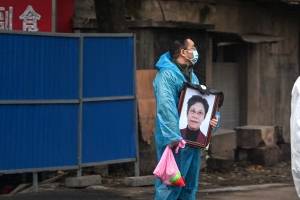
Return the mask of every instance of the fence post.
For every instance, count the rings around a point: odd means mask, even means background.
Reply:
[[[33,172],[33,190],[34,192],[38,192],[39,188],[38,190],[38,176],[37,172]]]

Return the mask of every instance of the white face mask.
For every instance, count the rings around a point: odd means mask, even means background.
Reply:
[[[193,65],[195,65],[197,61],[199,56],[197,50],[193,50],[193,57],[194,58],[190,59],[186,57],[189,61],[190,60]]]

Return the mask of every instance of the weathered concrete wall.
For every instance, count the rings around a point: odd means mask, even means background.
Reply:
[[[74,0],[74,11],[73,24],[74,32],[78,32],[76,31],[83,32],[96,32],[97,28],[96,14],[95,11],[94,0]]]
[[[242,55],[243,59],[241,68],[245,77],[241,77],[245,82],[242,95],[241,112],[245,113],[242,120],[246,125],[283,126],[283,138],[285,142],[289,142],[290,138],[289,124],[290,114],[290,94],[294,82],[299,75],[299,14],[286,6],[280,5],[240,1],[214,0],[215,1],[203,0],[184,1],[176,0],[160,0],[163,12],[162,13],[158,1],[150,0],[140,0],[141,5],[138,16],[132,16],[132,19],[159,21],[167,20],[185,22],[190,22],[202,24],[214,24],[214,31],[236,34],[254,33],[275,35],[283,38],[283,40],[277,43],[244,43],[246,55]],[[138,28],[132,31],[136,33],[137,61],[137,69],[154,69],[154,65],[160,55],[169,43],[171,36],[175,35],[174,30],[158,28],[154,30],[153,28]],[[76,27],[84,32],[96,32],[96,25],[93,0],[75,0],[74,22],[77,22]],[[197,43],[202,44],[201,50],[204,56],[196,68],[205,68],[203,72],[199,73],[210,86],[213,70],[211,70],[212,61],[208,60],[212,57],[211,41],[207,40],[204,35],[192,30],[184,30],[183,33],[191,33],[188,35],[199,37]],[[150,146],[147,142],[140,142],[140,149],[143,155],[154,159],[156,155],[152,155],[154,151],[154,142],[152,137]],[[153,163],[146,162],[141,165],[153,165]]]
[[[199,9],[201,9],[204,5],[202,4],[189,2],[185,1],[186,2],[180,1],[160,1],[162,7],[163,13],[162,13],[158,3],[158,1],[148,0],[144,0],[146,1],[140,1],[142,2],[142,6],[140,12],[141,20],[163,21],[163,16],[165,16],[165,20],[181,21],[185,22],[186,21],[197,23],[199,23]]]
[[[144,0],[140,11],[142,20],[147,20],[162,21],[164,15],[166,20],[213,24],[215,25],[214,31],[240,34],[251,33],[268,34],[278,36],[283,38],[281,42],[270,44],[248,44],[247,76],[248,80],[247,89],[247,108],[246,123],[256,125],[278,125],[283,126],[284,136],[285,141],[289,143],[290,94],[293,84],[299,73],[299,14],[293,11],[282,4],[268,4],[251,2],[227,1],[214,1],[214,4],[205,3],[205,1],[161,1],[163,13],[161,11],[157,1],[148,0]]]

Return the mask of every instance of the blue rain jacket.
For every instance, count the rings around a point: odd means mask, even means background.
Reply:
[[[156,129],[155,134],[157,157],[159,161],[164,150],[169,143],[181,140],[182,139],[179,127],[179,115],[178,111],[179,95],[184,82],[188,82],[177,66],[170,61],[170,54],[167,52],[161,56],[159,60],[156,64],[156,66],[159,70],[153,82],[153,84],[156,100]],[[173,152],[177,164],[181,173],[185,180],[186,187],[176,186],[169,186],[164,184],[158,179],[156,179],[155,188],[156,192],[155,195],[155,200],[174,200],[178,199],[187,200],[193,200],[195,199],[198,186],[198,180],[201,162],[201,150],[187,145],[184,149],[180,148],[177,154]],[[199,84],[199,80],[192,71],[192,84]],[[220,118],[218,111],[217,113],[218,118]],[[217,126],[214,130],[215,131],[219,125],[219,122]]]

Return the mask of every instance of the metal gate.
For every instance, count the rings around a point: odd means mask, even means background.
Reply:
[[[76,169],[81,170],[82,167],[104,164],[126,162],[136,162],[136,175],[138,172],[137,117],[135,79],[135,39],[133,34],[67,34],[12,32],[1,31],[0,36],[0,157],[0,173],[36,172],[40,171],[64,169]]]

